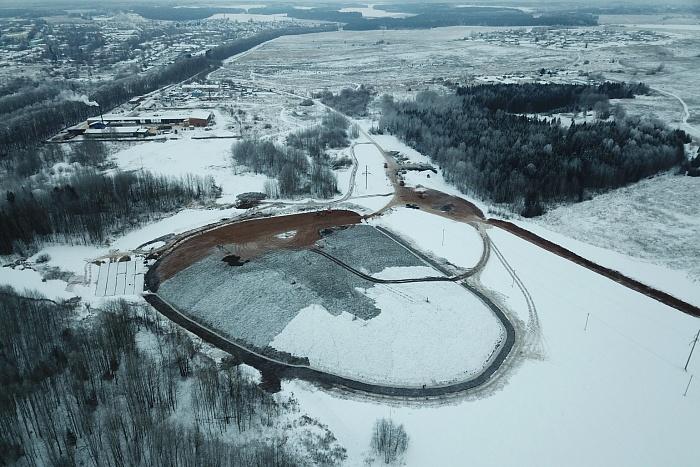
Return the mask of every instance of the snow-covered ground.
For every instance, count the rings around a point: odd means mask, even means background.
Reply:
[[[129,232],[113,241],[110,247],[123,251],[134,249],[142,245],[155,239],[172,233],[177,234],[205,225],[217,222],[223,219],[234,217],[245,211],[233,208],[227,208],[225,209],[185,209],[180,211],[173,215]]]
[[[468,379],[485,367],[505,335],[502,325],[487,306],[460,285],[450,282],[421,282],[404,284],[377,284],[361,291],[374,301],[382,313],[369,320],[358,319],[346,312],[335,317],[320,305],[311,305],[301,311],[270,344],[274,348],[309,358],[312,367],[355,379],[381,384],[415,386],[440,384]],[[435,275],[436,271],[428,267],[392,267],[374,276],[385,279]]]
[[[5,286],[11,286],[20,293],[27,291],[38,291],[48,298],[56,300],[61,299],[68,299],[76,295],[66,290],[67,282],[60,280],[51,280],[43,281],[40,273],[35,270],[27,268],[18,268],[0,267],[0,285]]]
[[[696,465],[700,455],[695,442],[696,425],[700,412],[700,388],[695,380],[683,397],[690,375],[700,371],[700,358],[693,359],[686,374],[682,369],[690,349],[688,343],[700,325],[700,321],[632,291],[494,227],[488,231],[535,299],[542,335],[543,358],[521,360],[486,392],[442,405],[400,406],[338,396],[297,381],[283,383],[283,393],[293,393],[305,410],[321,418],[349,451],[348,465],[360,465],[367,454],[372,426],[378,417],[389,417],[404,425],[410,438],[406,465],[482,466],[503,465],[571,466],[612,465],[619,466]],[[528,319],[521,294],[501,265],[493,257],[480,279],[484,285],[498,293],[523,320]],[[591,313],[587,328],[584,332],[587,313]]]
[[[372,225],[378,225],[398,234],[402,237],[417,245],[426,246],[423,250],[432,255],[444,259],[461,268],[472,268],[478,263],[483,251],[483,241],[476,229],[470,225],[418,210],[406,208],[393,208],[391,211],[371,221]]]
[[[589,201],[561,206],[540,217],[516,223],[542,236],[558,243],[585,257],[668,292],[680,298],[700,305],[700,245],[696,239],[700,238],[700,179],[669,174],[663,174],[595,197]]]
[[[376,211],[387,205],[391,200],[393,193],[393,187],[386,174],[386,170],[384,167],[384,158],[377,148],[373,144],[367,143],[355,144],[354,151],[358,165],[353,194],[349,201],[354,204],[358,205],[373,211]]]
[[[243,168],[236,168],[231,160],[231,151],[232,139],[219,139],[197,140],[188,138],[170,140],[163,142],[148,142],[134,145],[116,153],[113,157],[115,161],[122,170],[148,170],[158,174],[180,177],[190,174],[201,176],[212,176],[217,184],[223,188],[222,196],[218,201],[222,203],[228,203],[235,202],[236,195],[251,191],[264,192],[264,184],[267,179],[264,175],[243,172]]]
[[[375,4],[369,4],[364,7],[346,7],[339,10],[341,12],[357,12],[361,13],[363,17],[368,18],[382,18],[386,17],[399,18],[403,18],[412,16],[416,16],[413,14],[397,12],[391,12],[383,10],[379,8],[375,8]]]

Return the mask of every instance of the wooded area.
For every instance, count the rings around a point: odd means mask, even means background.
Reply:
[[[572,112],[578,112],[594,110],[597,103],[608,104],[609,99],[630,99],[637,95],[643,95],[648,94],[650,90],[644,83],[604,82],[597,85],[577,85],[552,83],[492,84],[485,84],[467,87],[458,87],[456,92],[458,96],[462,96],[467,104],[483,107],[493,111],[502,110],[513,113]]]
[[[292,433],[274,430],[282,423],[282,416],[298,410],[293,400],[278,399],[258,388],[256,382],[242,372],[233,358],[224,358],[219,366],[199,352],[199,347],[187,334],[168,322],[162,322],[148,306],[112,301],[96,314],[75,321],[76,305],[43,299],[19,297],[10,288],[1,288],[0,303],[0,376],[0,466],[21,460],[30,465],[153,466],[230,466],[234,465],[281,466],[307,465],[313,460],[325,465],[333,465],[345,459],[345,451],[330,433],[317,437],[309,433],[300,447],[286,443]],[[252,437],[242,434],[253,431]]]
[[[372,99],[374,94],[372,88],[363,85],[356,89],[352,88],[344,88],[338,94],[334,94],[327,89],[319,93],[314,94],[313,98],[318,98],[326,105],[346,115],[357,117],[362,117],[367,115],[367,106]]]
[[[67,182],[55,184],[52,188],[37,192],[33,190],[6,191],[0,205],[0,254],[20,253],[26,254],[34,250],[38,242],[57,241],[71,244],[78,243],[103,243],[113,231],[119,231],[132,227],[161,213],[175,210],[194,202],[204,203],[210,201],[220,193],[212,178],[192,176],[177,179],[154,175],[148,172],[119,172],[113,175],[104,175],[89,168],[72,175]]]
[[[280,146],[263,139],[245,139],[233,145],[232,154],[235,163],[244,165],[256,173],[262,173],[273,178],[266,186],[267,196],[274,198],[279,197],[288,198],[306,194],[319,198],[329,198],[337,193],[337,179],[331,168],[331,160],[325,151],[329,148],[342,148],[348,146],[347,131],[349,123],[343,116],[333,112],[326,112],[320,125],[292,133],[286,138],[287,146]]]
[[[427,155],[443,169],[446,179],[464,192],[498,203],[508,203],[528,217],[543,213],[543,201],[582,201],[587,190],[605,190],[622,186],[676,166],[684,160],[684,144],[690,140],[683,131],[670,129],[661,122],[649,119],[626,117],[619,108],[613,117],[608,115],[607,98],[646,90],[644,85],[620,85],[610,84],[597,86],[577,85],[505,85],[498,90],[489,86],[459,89],[456,94],[442,96],[432,92],[421,92],[414,101],[395,102],[389,97],[383,98],[383,113],[378,130],[395,134],[422,153]],[[579,109],[588,112],[595,108],[601,120],[564,126],[559,118],[547,119],[536,116],[515,115],[507,110],[521,111],[525,109]]]

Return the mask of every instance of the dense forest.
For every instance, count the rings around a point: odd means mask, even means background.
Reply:
[[[644,95],[649,93],[649,87],[641,83],[604,82],[596,85],[579,85],[548,83],[498,84],[485,84],[467,87],[458,87],[456,91],[458,96],[462,96],[467,104],[482,107],[492,111],[501,110],[513,113],[572,112],[577,112],[595,110],[597,104],[603,104],[603,108],[608,105],[609,99],[630,99],[637,95]]]
[[[252,466],[335,465],[346,458],[345,452],[325,426],[306,416],[299,416],[295,400],[275,397],[261,390],[253,379],[242,371],[233,357],[227,357],[218,365],[199,350],[200,346],[185,333],[167,321],[163,321],[147,306],[114,300],[80,320],[75,319],[76,303],[58,303],[38,297],[21,297],[10,288],[0,288],[0,372],[0,466],[19,462],[23,465],[157,466]],[[287,430],[278,429],[285,420]]]
[[[287,146],[281,146],[265,139],[245,139],[232,146],[232,157],[236,163],[244,165],[256,173],[263,173],[272,178],[266,186],[267,195],[274,198],[279,197],[288,198],[306,194],[319,198],[329,198],[337,193],[337,180],[331,168],[332,161],[324,150],[331,148],[341,148],[349,145],[347,134],[349,123],[343,116],[333,112],[326,112],[320,125],[292,133],[287,138]]]
[[[35,249],[38,242],[57,241],[69,243],[103,243],[113,231],[122,230],[154,217],[160,213],[172,211],[194,202],[204,203],[213,199],[219,192],[212,179],[192,176],[177,179],[154,175],[147,172],[120,172],[108,176],[91,169],[84,169],[74,174],[66,181],[54,183],[51,188],[40,190],[21,188],[16,191],[6,191],[0,201],[0,254],[20,253],[27,254]]]
[[[583,200],[586,190],[604,190],[622,186],[678,165],[684,160],[684,144],[690,141],[685,132],[669,129],[659,121],[626,117],[620,109],[615,110],[615,116],[591,122],[563,124],[559,119],[544,119],[513,114],[507,111],[532,108],[593,110],[596,105],[601,114],[608,114],[607,108],[601,109],[601,102],[607,104],[607,97],[647,89],[636,85],[609,85],[596,86],[574,85],[529,85],[523,89],[511,84],[501,88],[498,96],[487,87],[463,88],[453,95],[441,95],[431,92],[420,93],[413,101],[395,102],[389,97],[383,98],[383,112],[378,131],[386,131],[396,135],[421,152],[427,155],[444,170],[445,177],[462,191],[498,203],[508,203],[528,217],[543,213],[543,203],[552,201]],[[551,103],[546,103],[549,90],[553,99]],[[591,101],[592,92],[600,95]],[[532,103],[527,102],[527,95],[532,95]]]
[[[319,93],[314,94],[313,97],[321,100],[322,103],[346,115],[357,117],[363,117],[367,115],[367,107],[374,95],[373,91],[370,87],[363,85],[356,89],[352,88],[344,88],[337,94],[333,94],[330,90],[325,90]]]

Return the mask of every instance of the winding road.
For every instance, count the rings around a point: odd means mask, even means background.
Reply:
[[[216,330],[186,315],[157,293],[157,280],[147,279],[151,292],[144,294],[144,298],[164,316],[215,346],[238,357],[241,361],[260,370],[265,381],[276,381],[271,387],[276,388],[282,378],[298,378],[325,386],[338,387],[353,391],[375,395],[406,398],[422,398],[448,395],[462,392],[479,387],[489,381],[509,355],[516,341],[515,328],[503,310],[490,298],[477,288],[463,281],[463,279],[477,272],[485,265],[491,250],[485,243],[481,257],[475,267],[460,276],[453,276],[439,264],[390,232],[382,229],[384,233],[444,275],[440,276],[409,279],[386,280],[372,277],[357,270],[336,258],[319,249],[312,249],[347,270],[370,282],[381,284],[438,281],[449,281],[458,283],[475,296],[492,311],[503,327],[504,336],[485,367],[477,374],[464,380],[451,383],[416,386],[384,385],[357,380],[328,371],[315,369],[307,364],[288,362],[267,354],[249,345],[224,336]],[[158,262],[149,271],[150,276],[156,274]],[[170,250],[170,254],[176,254],[176,250]]]

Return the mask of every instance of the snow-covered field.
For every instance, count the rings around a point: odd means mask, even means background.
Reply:
[[[443,258],[458,267],[467,269],[475,266],[480,260],[483,250],[483,242],[481,237],[474,227],[463,223],[410,208],[393,208],[392,210],[378,218],[372,220],[371,224],[378,225],[398,234],[416,245],[422,246],[422,250],[438,258]]]
[[[400,406],[338,396],[297,381],[283,383],[283,393],[293,393],[304,409],[316,415],[330,428],[349,452],[348,465],[360,465],[367,453],[372,424],[377,417],[392,417],[396,422],[403,423],[410,438],[406,466],[440,465],[449,466],[469,465],[610,466],[697,465],[699,452],[695,447],[696,420],[700,417],[700,388],[695,380],[683,397],[690,375],[700,371],[700,357],[691,361],[688,373],[682,372],[691,339],[700,325],[700,321],[645,297],[498,229],[489,229],[490,236],[520,276],[535,300],[541,329],[543,357],[521,360],[484,392],[443,405]],[[481,277],[482,283],[503,298],[524,322],[528,319],[521,295],[500,264],[492,259]],[[584,332],[587,313],[591,313],[587,328]]]
[[[368,18],[379,18],[384,17],[403,18],[412,16],[416,16],[414,14],[395,12],[390,12],[379,8],[375,8],[375,4],[369,4],[363,7],[346,7],[339,10],[341,12],[357,12],[361,13],[363,17]]]
[[[700,237],[700,178],[664,174],[597,196],[590,200],[553,209],[540,217],[521,222],[523,226],[557,242],[588,258],[660,288],[681,298],[700,305],[700,246],[697,241]]]
[[[361,320],[348,313],[335,316],[319,305],[311,305],[301,311],[269,344],[274,348],[309,358],[312,367],[363,381],[392,385],[427,386],[464,380],[476,374],[487,365],[505,334],[501,324],[486,305],[460,285],[450,282],[405,283],[403,284],[377,284],[361,291],[375,302],[381,313],[370,320]],[[428,267],[393,267],[373,276],[385,279],[435,275],[435,271]]]
[[[218,201],[222,203],[228,203],[235,202],[235,196],[241,193],[253,191],[264,192],[264,184],[268,177],[258,174],[246,173],[235,173],[236,168],[231,160],[231,146],[234,140],[230,139],[218,139],[198,140],[187,138],[170,140],[163,142],[147,142],[134,145],[116,153],[113,157],[115,161],[122,170],[135,170],[144,169],[160,174],[179,177],[194,174],[201,176],[212,176],[217,184],[223,188],[222,196]]]
[[[460,41],[473,32],[494,30],[499,28],[469,27],[449,27],[421,30],[341,31],[301,36],[286,36],[265,45],[235,63],[216,72],[214,76],[248,80],[252,72],[277,86],[303,93],[303,90],[317,90],[326,87],[333,89],[364,83],[388,91],[410,87],[417,90],[429,87],[425,82],[438,76],[448,79],[462,80],[466,75],[499,74],[516,71],[513,66],[516,61],[525,69],[533,72],[541,67],[555,68],[575,54],[570,51],[549,51],[544,55],[537,49],[522,47],[500,47],[486,43]],[[282,63],[278,57],[286,57]]]
[[[76,295],[66,290],[67,285],[65,281],[61,280],[48,280],[44,281],[41,274],[35,270],[27,268],[18,268],[0,267],[0,285],[12,287],[21,293],[28,291],[38,291],[48,298],[55,299],[68,299]]]
[[[178,234],[209,224],[233,217],[245,211],[233,208],[227,208],[225,209],[184,209],[171,216],[164,218],[159,221],[151,223],[146,226],[133,230],[119,237],[111,244],[113,248],[123,251],[127,251],[138,247],[157,238],[173,234]]]

